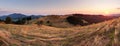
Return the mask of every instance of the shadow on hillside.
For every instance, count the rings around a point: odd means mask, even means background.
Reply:
[[[109,16],[97,15],[91,15],[79,14],[71,14],[73,15],[66,18],[69,23],[75,25],[79,25],[84,26],[96,23],[98,23],[110,20],[116,17]]]

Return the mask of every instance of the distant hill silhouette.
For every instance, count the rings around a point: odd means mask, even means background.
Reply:
[[[18,13],[13,13],[13,14],[2,16],[1,15],[0,19],[5,20],[7,16],[8,16],[15,20],[16,19],[22,18],[26,17],[26,15]]]
[[[42,17],[42,15],[32,15],[28,16],[30,15],[26,15],[19,13],[14,13],[12,14],[1,16],[0,17],[1,20],[5,20],[7,16],[11,17],[13,21],[17,21],[19,19],[27,17],[32,17],[32,19],[36,19]]]

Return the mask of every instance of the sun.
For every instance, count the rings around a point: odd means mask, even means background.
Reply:
[[[104,14],[109,14],[111,12],[107,11],[104,11]]]
[[[111,12],[111,10],[106,10],[108,9],[104,10],[103,11],[104,16],[105,15],[109,15]]]

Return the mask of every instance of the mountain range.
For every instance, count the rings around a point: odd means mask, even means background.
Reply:
[[[15,21],[19,19],[27,17],[31,17],[32,19],[36,19],[42,17],[44,15],[26,15],[19,13],[14,13],[12,14],[0,16],[1,21],[2,20],[5,20],[7,16],[8,18],[8,16],[11,17],[12,20]]]

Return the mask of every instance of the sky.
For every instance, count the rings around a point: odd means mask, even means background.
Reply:
[[[17,13],[32,14],[70,14],[75,13],[90,14],[113,14],[120,13],[120,0],[0,0],[0,14],[6,14],[13,13]]]

